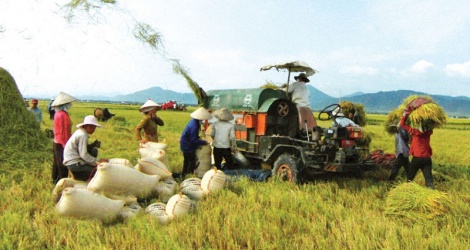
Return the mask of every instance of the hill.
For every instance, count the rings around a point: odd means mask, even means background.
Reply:
[[[404,99],[411,95],[428,95],[426,93],[407,90],[399,90],[395,91],[382,91],[375,93],[365,93],[357,92],[353,94],[342,97],[340,101],[350,101],[354,103],[358,103],[363,104],[367,113],[387,113],[400,105]],[[189,105],[196,105],[197,101],[195,97],[192,93],[181,93],[169,90],[165,90],[159,87],[154,87],[140,91],[127,95],[120,95],[112,97],[100,96],[80,96],[79,99],[84,100],[103,100],[117,102],[124,102],[143,103],[149,98],[159,103],[163,103],[172,100]],[[470,98],[463,96],[454,97],[439,95],[429,95],[433,100],[443,107],[449,116],[470,116]],[[332,97],[322,92],[311,85],[307,85],[310,92],[310,100],[311,106],[314,111],[319,111],[331,104],[338,103],[341,98]]]

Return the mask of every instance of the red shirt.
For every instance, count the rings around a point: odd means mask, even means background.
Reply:
[[[64,148],[66,143],[71,136],[71,129],[72,123],[70,118],[67,112],[66,112],[62,110],[60,111],[55,113],[54,118],[54,142],[61,144]]]
[[[432,130],[426,132],[422,132],[415,128],[413,128],[406,124],[405,121],[408,116],[408,115],[401,117],[400,124],[400,126],[410,133],[412,137],[410,149],[409,154],[415,157],[424,158],[430,158],[432,155],[432,149],[430,145],[430,138],[433,132]]]

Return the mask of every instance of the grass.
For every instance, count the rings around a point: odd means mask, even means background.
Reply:
[[[266,183],[255,183],[242,178],[230,188],[206,197],[198,203],[196,211],[176,218],[166,225],[161,225],[149,215],[142,213],[122,223],[104,224],[98,221],[63,218],[55,213],[51,192],[53,187],[50,181],[52,154],[49,150],[40,154],[50,154],[50,158],[28,161],[30,152],[17,155],[15,160],[23,162],[18,168],[0,173],[0,225],[1,231],[0,248],[5,249],[210,249],[433,249],[467,249],[470,243],[468,232],[470,225],[470,177],[468,153],[470,149],[470,139],[467,134],[469,120],[450,119],[444,129],[436,129],[431,141],[434,152],[433,161],[436,180],[436,189],[446,193],[450,205],[448,213],[422,220],[412,220],[402,217],[391,216],[386,213],[386,201],[390,193],[397,187],[381,180],[386,178],[389,172],[383,171],[368,174],[365,178],[334,177],[318,179],[310,183],[296,186],[281,182],[275,179]],[[133,134],[133,127],[143,118],[135,105],[92,103],[75,103],[70,112],[74,126],[82,121],[85,115],[92,114],[95,107],[107,108],[117,116],[107,122],[101,122],[103,128],[97,129],[91,140],[98,139],[102,141],[100,158],[125,158],[137,165],[138,143]],[[165,126],[159,128],[160,140],[166,139],[168,143],[167,157],[172,171],[181,172],[183,158],[179,148],[179,137],[190,118],[188,112],[168,111],[159,111],[158,115],[164,120]],[[382,149],[386,152],[394,152],[394,139],[383,130],[386,116],[372,114],[367,117],[372,122],[364,128],[372,135],[371,150]],[[420,171],[415,181],[418,185],[425,186]],[[50,128],[53,122],[46,119],[40,129]],[[318,122],[321,127],[329,126],[332,121]],[[46,101],[40,101],[40,107],[45,111]]]

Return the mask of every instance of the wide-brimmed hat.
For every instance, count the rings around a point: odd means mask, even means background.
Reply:
[[[341,112],[341,108],[338,107],[336,108],[332,111],[332,115],[338,117],[342,116],[343,118],[344,116],[345,115]]]
[[[75,97],[73,97],[70,95],[63,92],[60,92],[56,97],[51,105],[53,107],[60,106],[64,104],[70,103],[77,100]]]
[[[222,108],[220,109],[215,111],[214,114],[215,117],[220,120],[226,121],[230,121],[234,119],[234,116],[229,112],[227,108]]]
[[[77,128],[79,128],[85,125],[92,125],[97,127],[101,127],[101,125],[97,123],[97,122],[96,118],[92,115],[88,115],[87,117],[86,115],[82,123],[76,125]]]
[[[309,80],[306,75],[305,73],[300,73],[299,75],[294,77],[295,80],[299,80],[297,79],[301,78],[299,79],[307,83],[309,82]]]
[[[208,120],[212,118],[212,116],[209,112],[208,110],[203,107],[201,107],[199,108],[190,114],[191,117],[198,120]]]
[[[161,108],[161,105],[158,104],[153,101],[149,98],[139,109],[142,113],[146,113],[154,109],[158,109]]]

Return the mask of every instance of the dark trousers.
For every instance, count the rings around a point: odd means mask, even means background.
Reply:
[[[217,168],[218,169],[222,169],[221,164],[223,158],[225,161],[224,170],[229,170],[233,169],[233,162],[232,153],[230,148],[218,148],[214,147],[213,152],[215,165]]]
[[[410,164],[410,170],[407,175],[408,181],[412,181],[415,177],[417,173],[417,172],[420,168],[425,178],[426,186],[429,188],[434,189],[433,179],[432,172],[432,161],[430,157],[429,158],[425,158],[413,157]]]
[[[182,177],[183,177],[188,174],[192,174],[196,168],[196,156],[195,152],[183,152],[184,160],[182,173]]]
[[[238,169],[236,170],[225,170],[223,171],[226,175],[230,176],[234,176],[236,178],[243,176],[244,176],[254,181],[264,182],[268,180],[272,175],[272,171],[270,170],[260,170],[242,169]]]
[[[95,175],[96,171],[96,166],[91,165],[87,164],[73,164],[67,166],[68,170],[70,170],[72,172],[74,180],[89,181]]]
[[[397,155],[392,164],[391,172],[390,176],[388,180],[392,181],[395,180],[395,179],[398,174],[401,167],[403,166],[407,175],[408,175],[410,163],[408,157],[403,156],[401,153]]]
[[[63,178],[67,178],[68,176],[68,170],[63,164],[63,153],[64,149],[62,145],[58,143],[53,143],[53,154],[54,160],[53,158],[52,175],[52,181],[54,185],[61,179]]]

